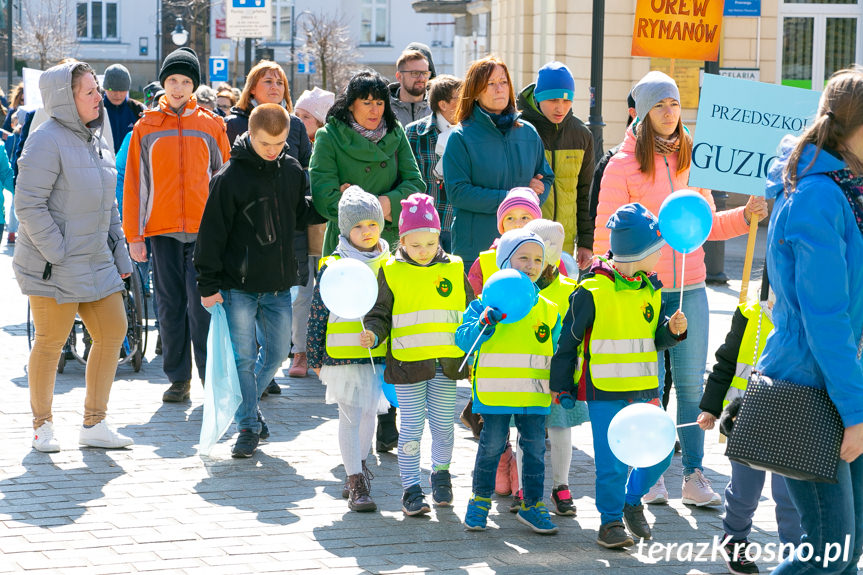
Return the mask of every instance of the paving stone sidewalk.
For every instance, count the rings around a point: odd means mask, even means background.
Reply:
[[[531,533],[507,511],[508,498],[499,500],[492,509],[489,532],[467,534],[461,524],[469,494],[476,443],[458,422],[453,466],[455,507],[436,509],[426,518],[405,518],[400,509],[401,490],[395,454],[372,454],[372,492],[380,511],[372,514],[350,513],[340,494],[344,476],[337,445],[337,407],[324,403],[324,387],[312,376],[302,380],[277,377],[284,393],[261,402],[272,436],[249,461],[230,458],[233,437],[226,437],[207,458],[196,451],[204,394],[195,380],[190,404],[163,404],[160,397],[167,385],[152,338],[143,370],[135,374],[129,365],[119,367],[109,407],[110,422],[135,440],[134,448],[114,451],[78,448],[77,431],[81,423],[84,389],[84,366],[71,364],[57,378],[54,407],[56,433],[64,449],[58,454],[43,454],[30,449],[31,421],[27,385],[26,299],[20,295],[11,272],[11,248],[0,246],[0,386],[0,446],[0,573],[232,573],[593,573],[674,574],[727,572],[721,561],[686,561],[673,548],[670,557],[648,558],[646,548],[615,552],[599,548],[594,541],[599,522],[594,503],[594,478],[589,424],[576,428],[570,481],[578,510],[577,518],[555,518],[561,533],[544,537]],[[690,508],[680,504],[681,464],[678,455],[666,476],[672,503],[647,509],[658,543],[708,543],[721,533],[721,508]],[[710,289],[711,353],[724,339],[736,301],[735,281],[729,287]],[[724,488],[730,469],[714,431],[706,441],[705,471],[719,492]],[[772,502],[767,489],[755,518],[754,540],[764,543],[777,541]],[[468,382],[459,382],[459,413],[469,397]],[[429,437],[423,441],[424,463],[429,461]]]

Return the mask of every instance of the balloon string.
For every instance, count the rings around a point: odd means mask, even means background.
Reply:
[[[462,363],[459,368],[459,372],[463,370],[466,363],[467,363],[468,359],[476,346],[484,332],[486,325],[484,325],[482,329],[473,343],[470,349],[467,353]],[[486,307],[484,311],[490,310],[492,307]]]
[[[373,374],[377,375],[376,374],[376,371],[374,361],[372,354],[371,348],[368,348],[368,351],[371,363],[373,370]],[[360,319],[362,330],[365,331],[365,328],[362,316]]]
[[[700,424],[696,421],[696,422],[687,423],[678,425],[676,425],[676,428],[686,427],[698,425]]]
[[[684,288],[685,263],[685,258],[686,254],[684,252],[682,255],[681,275],[680,292],[679,309],[682,313],[682,304]]]

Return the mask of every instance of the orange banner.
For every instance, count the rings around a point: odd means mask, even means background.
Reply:
[[[633,33],[632,56],[641,56],[710,61],[717,61],[720,42],[724,0],[638,0]]]

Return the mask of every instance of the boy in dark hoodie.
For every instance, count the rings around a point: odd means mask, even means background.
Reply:
[[[293,244],[294,231],[306,228],[307,222],[315,213],[306,194],[308,186],[304,172],[298,161],[288,155],[286,143],[290,119],[284,108],[275,104],[263,104],[253,109],[249,121],[249,132],[240,136],[233,147],[230,159],[212,178],[194,256],[198,284],[202,305],[207,308],[222,302],[226,313],[240,381],[242,400],[235,417],[240,434],[232,452],[234,457],[251,457],[260,440],[270,435],[258,406],[258,400],[277,370],[288,357],[291,343],[291,287],[299,283]],[[259,353],[256,341],[256,323],[261,334],[262,346]]]
[[[628,466],[615,457],[609,446],[608,429],[611,420],[620,410],[633,403],[659,403],[657,353],[674,345],[686,338],[687,320],[680,310],[667,319],[661,299],[661,283],[653,271],[665,242],[660,233],[657,218],[641,204],[631,203],[620,207],[605,224],[611,231],[611,260],[599,257],[570,298],[569,308],[564,319],[559,345],[551,361],[550,389],[555,393],[578,391],[578,399],[587,401],[593,433],[596,479],[596,505],[602,519],[596,543],[607,548],[631,547],[634,543],[623,524],[638,538],[651,539],[651,531],[643,513],[642,497],[669,466],[673,453],[673,449],[664,460],[654,466],[629,470]]]

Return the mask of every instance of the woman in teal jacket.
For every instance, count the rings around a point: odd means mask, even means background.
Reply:
[[[354,76],[328,113],[326,125],[317,132],[309,169],[314,206],[328,221],[323,247],[323,256],[330,255],[338,243],[338,205],[341,193],[351,185],[356,185],[379,198],[385,215],[385,226],[381,237],[394,246],[398,244],[398,222],[401,211],[401,201],[413,193],[424,192],[426,188],[402,126],[398,123],[391,107],[387,84],[378,73],[364,70]]]
[[[818,115],[798,140],[787,136],[780,146],[779,158],[768,173],[767,197],[776,199],[768,230],[767,267],[776,298],[773,314],[775,329],[768,340],[758,367],[766,376],[827,390],[845,425],[836,485],[787,479],[788,491],[801,516],[804,535],[801,542],[814,548],[805,562],[795,553],[773,571],[774,575],[857,573],[857,564],[863,549],[863,424],[863,368],[860,351],[863,340],[863,144],[863,68],[837,71],[822,92]],[[842,549],[842,555],[833,561],[820,561],[831,556],[830,549]],[[795,421],[788,420],[788,431],[795,432]]]
[[[532,125],[519,119],[513,86],[506,66],[499,58],[490,56],[474,62],[467,72],[457,112],[458,125],[452,131],[443,156],[443,170],[448,199],[455,209],[452,227],[452,251],[463,259],[467,270],[481,251],[488,249],[498,234],[496,212],[510,188],[527,186],[535,190],[542,205],[548,195],[555,177],[546,159],[542,140]]]

